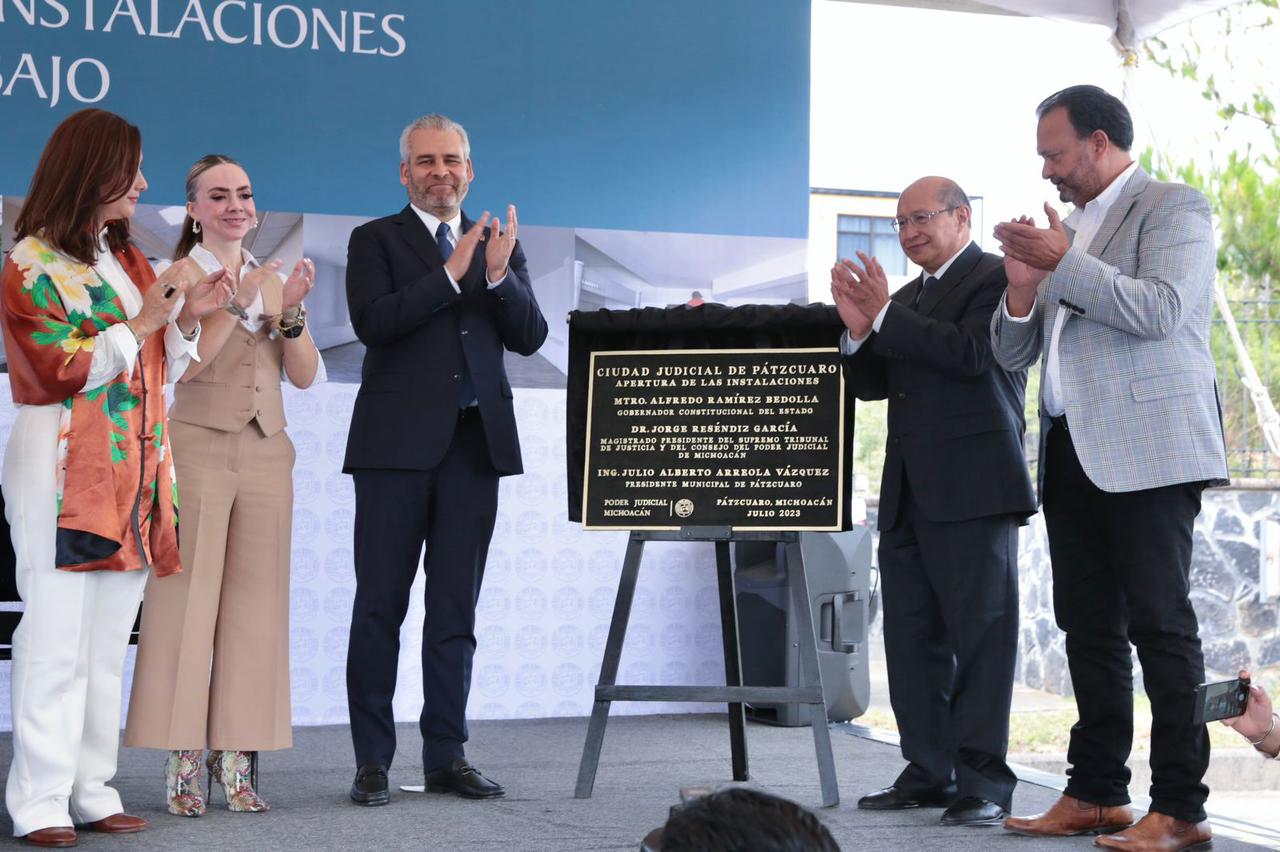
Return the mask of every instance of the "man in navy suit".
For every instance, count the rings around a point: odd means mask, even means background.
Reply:
[[[426,587],[422,653],[424,705],[420,720],[427,791],[490,799],[504,794],[503,787],[480,774],[465,758],[466,708],[475,645],[475,610],[496,516],[499,477],[523,472],[510,385],[504,367],[504,351],[532,355],[547,336],[547,326],[534,297],[517,234],[516,208],[509,206],[505,223],[485,212],[475,223],[460,211],[474,173],[466,130],[445,116],[428,115],[408,125],[401,136],[400,178],[411,202],[400,213],[369,222],[352,231],[348,250],[347,295],[352,325],[366,349],[343,470],[353,475],[356,495],[354,558],[356,586],[347,662],[348,703],[358,772],[349,795],[360,805],[380,805],[389,802],[387,772],[396,751],[392,701],[395,690],[400,631],[422,548]]]
[[[832,270],[833,295],[849,333],[844,343],[851,386],[860,400],[888,399],[888,431],[878,520],[885,644],[890,695],[908,765],[891,786],[861,798],[859,808],[947,807],[940,820],[947,825],[997,824],[1007,815],[1016,778],[1006,762],[1008,722],[1018,641],[1017,527],[1036,507],[1023,455],[1025,371],[1005,371],[995,360],[986,328],[1007,281],[1000,257],[985,253],[970,239],[971,205],[954,180],[926,176],[902,191],[894,221],[904,253],[925,272],[890,296],[884,271],[875,259],[859,252],[861,263],[846,259]]]

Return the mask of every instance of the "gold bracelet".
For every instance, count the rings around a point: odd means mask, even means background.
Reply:
[[[305,307],[300,304],[294,309],[295,315],[292,320],[286,320],[287,312],[282,315],[277,327],[279,334],[286,339],[295,339],[301,336],[305,327],[306,317]]]

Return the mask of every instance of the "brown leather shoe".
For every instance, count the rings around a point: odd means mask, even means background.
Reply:
[[[1197,823],[1180,820],[1164,814],[1151,812],[1131,827],[1112,835],[1095,838],[1095,845],[1111,849],[1129,850],[1129,852],[1172,852],[1199,847],[1203,844],[1208,844],[1212,836],[1208,820]]]
[[[70,826],[57,826],[36,830],[24,836],[23,840],[29,844],[42,847],[71,847],[76,845],[77,839],[76,831]]]
[[[1112,832],[1128,827],[1133,823],[1133,814],[1130,806],[1102,806],[1086,802],[1063,794],[1047,812],[1030,817],[1008,817],[1004,823],[1005,829],[1015,833],[1033,836],[1071,836],[1085,834],[1100,834]]]
[[[88,823],[83,826],[87,830],[104,833],[116,834],[135,833],[144,830],[147,826],[147,821],[143,818],[123,813],[117,813],[94,822]]]

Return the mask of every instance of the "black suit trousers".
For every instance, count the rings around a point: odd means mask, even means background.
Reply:
[[[425,613],[421,651],[424,706],[420,717],[424,769],[429,772],[462,756],[467,734],[465,715],[475,646],[475,611],[496,516],[499,477],[491,461],[479,416],[460,418],[449,448],[439,466],[429,471],[368,469],[353,470],[356,498],[354,554],[356,585],[347,662],[348,704],[357,765],[391,765],[397,744],[392,709],[400,647],[399,636],[424,543]]]
[[[1193,722],[1195,690],[1205,677],[1196,616],[1188,595],[1194,521],[1200,510],[1203,483],[1187,483],[1124,493],[1108,493],[1097,488],[1082,470],[1068,427],[1053,426],[1046,439],[1043,504],[1052,565],[1055,617],[1066,636],[1066,651],[1080,719],[1071,730],[1067,794],[1091,803],[1110,806],[1129,803],[1127,762],[1133,738],[1133,671],[1130,643],[1136,647],[1153,716],[1151,741],[1152,810],[1183,820],[1203,821],[1208,788],[1201,782],[1210,757],[1206,727]]]
[[[984,798],[1009,809],[1016,778],[1006,762],[1009,714],[1016,657],[1019,606],[1017,574],[1018,517],[1007,514],[953,522],[933,522],[922,515],[910,488],[904,488],[894,527],[880,532],[879,559],[884,611],[884,635],[891,704],[898,724],[903,756],[909,763],[894,784],[911,793],[947,793]]]

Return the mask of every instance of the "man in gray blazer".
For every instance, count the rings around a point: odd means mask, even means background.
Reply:
[[[1051,96],[1038,106],[1037,144],[1046,177],[1076,209],[1063,223],[1046,203],[1047,229],[1025,217],[995,227],[1005,253],[1009,288],[991,320],[992,349],[1004,369],[1018,370],[1042,359],[1040,489],[1052,563],[1056,620],[1066,634],[1066,650],[1080,717],[1070,734],[1068,782],[1063,797],[1044,815],[1006,820],[1006,828],[1023,834],[1056,835],[1124,831],[1096,840],[1100,847],[1179,850],[1210,839],[1202,778],[1210,757],[1206,729],[1193,723],[1194,688],[1205,678],[1196,617],[1188,596],[1193,527],[1204,487],[1226,482],[1225,452],[1209,337],[1215,270],[1215,251],[1208,202],[1194,188],[1152,180],[1131,158],[1132,122],[1123,102],[1095,86],[1073,86]],[[1131,828],[1126,761],[1133,741],[1131,642],[1136,646],[1153,712],[1151,812]]]

